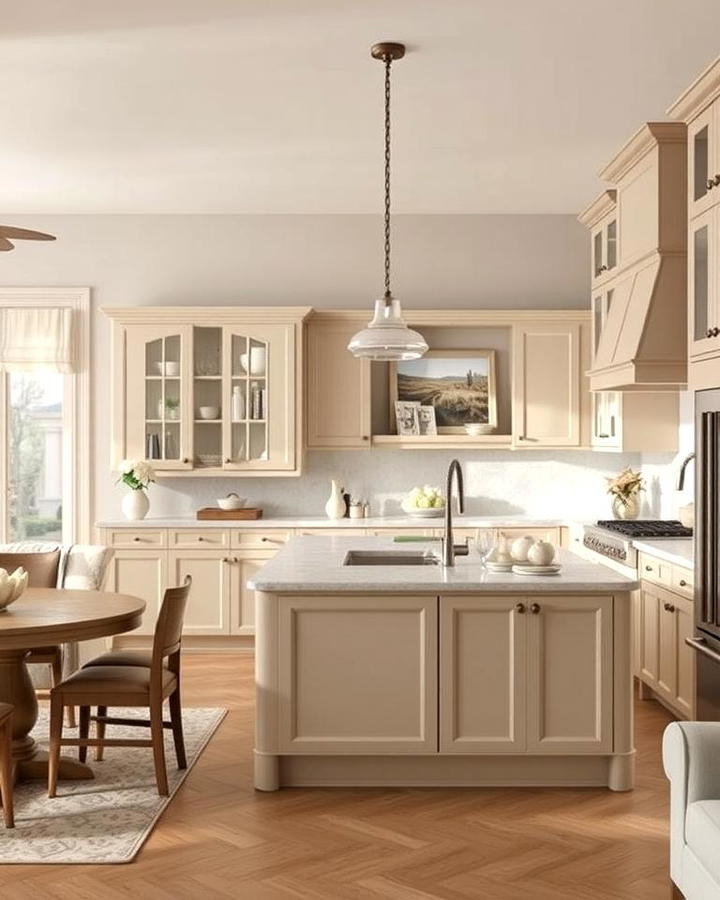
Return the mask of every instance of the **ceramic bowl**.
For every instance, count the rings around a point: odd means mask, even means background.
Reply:
[[[219,407],[213,406],[199,406],[199,413],[201,419],[210,420],[219,419],[220,411]]]
[[[178,377],[180,373],[180,363],[176,361],[171,362],[160,362],[156,363],[156,367],[159,374],[171,377]]]
[[[4,569],[0,568],[0,611],[4,610],[19,598],[28,585],[28,574],[24,568],[19,567],[10,574]]]
[[[217,503],[220,508],[224,510],[234,510],[243,508],[246,502],[245,498],[241,498],[236,493],[230,493],[226,497],[217,499]]]

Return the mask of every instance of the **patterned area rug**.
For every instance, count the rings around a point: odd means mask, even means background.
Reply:
[[[88,761],[95,774],[95,780],[59,781],[57,798],[47,798],[47,785],[39,780],[17,784],[15,792],[15,829],[4,829],[0,823],[0,863],[45,864],[92,863],[125,863],[133,859],[226,714],[223,709],[183,709],[183,720],[188,768],[183,771],[177,770],[171,732],[164,732],[170,797],[159,797],[156,788],[151,748],[107,748],[103,762],[95,763],[93,748],[88,749]],[[149,737],[149,731],[125,726],[107,726],[107,737]],[[33,736],[46,749],[48,731],[47,708],[43,706]],[[111,710],[113,715],[141,718],[145,711],[136,709]],[[75,756],[77,748],[63,748],[64,755]],[[72,729],[64,728],[64,734],[71,737]]]

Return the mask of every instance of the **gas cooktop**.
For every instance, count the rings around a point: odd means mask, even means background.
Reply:
[[[693,529],[684,526],[678,520],[601,520],[597,522],[597,527],[611,531],[627,537],[635,538],[692,537]]]

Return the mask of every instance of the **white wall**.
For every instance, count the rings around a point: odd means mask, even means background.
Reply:
[[[91,286],[93,297],[93,388],[96,518],[118,516],[118,493],[109,470],[109,324],[97,310],[100,306],[147,305],[308,305],[320,308],[368,308],[381,288],[381,221],[379,216],[49,216],[13,217],[13,224],[50,231],[59,237],[54,244],[22,244],[0,258],[4,286]],[[396,216],[394,228],[394,291],[407,307],[442,308],[585,308],[589,265],[587,232],[570,216],[427,216]],[[321,514],[331,476],[337,474],[352,488],[370,498],[376,511],[391,511],[402,493],[417,483],[438,482],[449,458],[442,452],[375,451],[341,454],[309,453],[306,477],[300,480],[274,479],[173,479],[153,488],[153,512],[189,512],[233,487],[264,504],[269,512]],[[640,462],[640,456],[581,453],[495,452],[465,455],[472,512],[598,516],[608,512],[603,476]],[[653,513],[660,500],[653,496]]]

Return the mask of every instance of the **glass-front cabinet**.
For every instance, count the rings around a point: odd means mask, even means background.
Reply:
[[[718,127],[720,116],[720,104],[714,103],[706,109],[688,125],[688,178],[689,214],[690,218],[697,216],[720,201],[720,149],[718,145]]]
[[[697,356],[709,353],[716,353],[720,348],[720,309],[718,293],[718,220],[720,213],[719,208],[713,207],[691,221],[690,225],[688,247],[688,279],[690,355]]]
[[[610,215],[605,217],[592,233],[592,275],[594,282],[609,276],[617,266],[618,262],[617,217],[614,212]]]
[[[113,460],[115,467],[121,458],[148,459],[159,473],[189,471],[195,474],[258,473],[295,474],[299,469],[299,452],[295,405],[299,402],[296,357],[302,334],[303,309],[288,311],[286,321],[263,323],[257,314],[245,316],[228,311],[228,321],[213,321],[214,308],[194,317],[177,309],[154,310],[155,321],[121,321],[122,310],[106,312],[115,320],[115,371],[122,362],[123,377],[114,379]],[[137,309],[131,319],[142,319],[149,311]],[[162,315],[167,324],[156,321]]]
[[[621,444],[621,412],[622,396],[619,392],[609,391],[592,392],[593,416],[592,445],[599,448],[619,448]]]
[[[601,339],[613,301],[614,289],[611,288],[604,291],[600,291],[592,296],[592,335],[593,363],[597,355]]]

